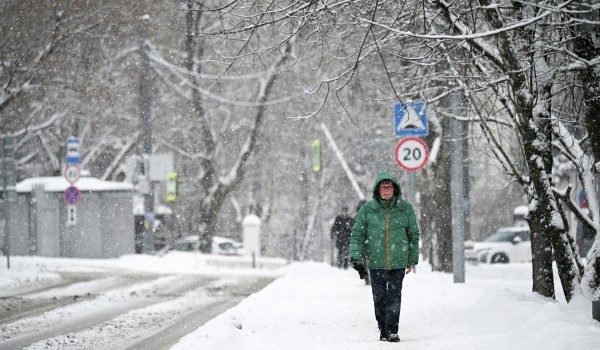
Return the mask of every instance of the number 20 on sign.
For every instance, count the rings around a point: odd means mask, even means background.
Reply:
[[[396,156],[396,160],[401,168],[413,172],[422,169],[427,163],[429,152],[428,148],[424,141],[415,137],[403,138],[397,145],[395,154]]]

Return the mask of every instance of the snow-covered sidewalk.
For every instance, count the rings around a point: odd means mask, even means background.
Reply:
[[[324,349],[363,350],[397,348],[438,350],[443,349],[476,350],[487,349],[547,349],[597,349],[600,345],[600,323],[591,319],[591,302],[587,300],[575,300],[569,304],[540,297],[531,293],[531,264],[516,264],[492,266],[467,266],[466,284],[453,284],[453,275],[430,272],[427,265],[420,266],[416,274],[410,274],[405,278],[400,327],[401,344],[378,342],[378,331],[374,317],[370,290],[353,270],[340,270],[321,263],[295,263],[285,268],[285,275],[260,291],[183,338],[172,349],[181,350],[186,349]]]

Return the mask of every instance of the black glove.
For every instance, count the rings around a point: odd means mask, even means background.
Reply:
[[[362,279],[366,279],[368,275],[367,269],[366,269],[362,263],[354,262],[353,261],[352,266],[358,273],[361,280]]]

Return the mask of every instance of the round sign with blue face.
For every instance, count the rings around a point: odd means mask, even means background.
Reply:
[[[70,186],[65,190],[64,195],[65,201],[69,204],[75,204],[79,201],[80,197],[80,192],[78,188],[74,186]]]

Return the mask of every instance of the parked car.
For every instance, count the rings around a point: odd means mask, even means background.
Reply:
[[[465,241],[465,260],[469,262],[478,263],[501,263],[526,262],[532,260],[530,232],[529,227],[506,227],[498,230],[493,234],[480,242],[470,241]]]
[[[198,252],[200,247],[199,235],[189,235],[177,240],[161,249],[158,254],[163,255],[171,251]],[[241,246],[241,244],[234,240],[222,237],[216,236],[212,240],[211,254],[224,255],[240,255],[237,248]]]

